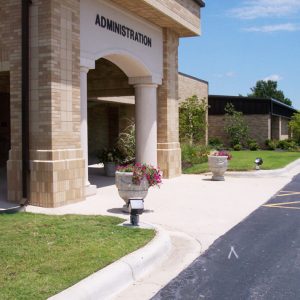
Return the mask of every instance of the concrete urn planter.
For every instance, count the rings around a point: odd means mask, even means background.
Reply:
[[[116,171],[115,175],[116,181],[116,185],[118,189],[119,196],[125,201],[126,205],[127,206],[129,199],[133,198],[144,199],[147,195],[149,186],[148,182],[146,178],[143,178],[139,186],[132,183],[132,179],[133,173],[131,172],[122,172]]]
[[[224,181],[224,174],[227,169],[228,163],[228,157],[226,156],[215,156],[209,155],[208,158],[208,163],[210,171],[213,173],[212,180],[215,181]]]
[[[116,163],[114,162],[105,162],[104,165],[104,169],[105,175],[109,177],[113,177],[115,176],[116,168]]]

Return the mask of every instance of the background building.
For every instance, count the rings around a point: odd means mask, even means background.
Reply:
[[[245,121],[249,128],[249,137],[254,139],[259,143],[261,147],[265,147],[265,140],[270,139],[282,140],[289,138],[289,132],[288,123],[292,115],[297,112],[294,108],[274,99],[258,98],[250,97],[230,96],[208,95],[208,102],[209,106],[208,113],[208,134],[209,138],[218,138],[226,145],[228,145],[228,139],[224,129],[225,123],[225,107],[227,103],[232,103],[234,106],[236,111],[239,111],[243,113]]]

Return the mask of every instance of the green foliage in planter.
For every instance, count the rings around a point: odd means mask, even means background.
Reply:
[[[118,149],[119,148],[111,148],[109,149],[105,148],[103,149],[98,151],[97,156],[98,159],[100,163],[104,163],[111,162],[119,163],[124,160],[124,156],[122,154]]]
[[[130,119],[130,125],[125,128],[122,132],[120,132],[117,140],[113,148],[105,148],[98,151],[97,156],[100,163],[110,162],[114,162],[118,164],[125,164],[134,162],[135,158],[135,125]]]
[[[188,98],[180,104],[179,109],[179,129],[180,141],[184,143],[195,144],[203,141],[205,137],[206,127],[207,126],[206,119],[207,105],[204,99],[200,100],[198,98],[195,94],[194,96]]]
[[[134,161],[135,159],[135,149],[136,145],[135,136],[135,125],[133,121],[130,121],[130,125],[125,128],[119,135],[116,145],[116,146],[122,155],[123,157],[123,162],[121,163],[129,163]]]
[[[243,117],[243,113],[235,110],[235,108],[233,104],[229,102],[228,102],[225,107],[225,131],[227,134],[230,141],[231,146],[233,146],[239,144],[243,145],[247,139],[248,137],[248,126],[247,126]]]

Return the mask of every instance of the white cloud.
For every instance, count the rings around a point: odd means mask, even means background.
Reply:
[[[241,6],[233,9],[229,11],[230,15],[242,19],[253,19],[265,17],[281,17],[290,16],[296,14],[300,11],[300,0],[247,0],[243,1]]]
[[[300,25],[298,24],[286,23],[284,24],[280,24],[261,26],[257,26],[245,28],[243,29],[244,31],[253,32],[262,32],[266,33],[270,32],[285,31],[292,32],[296,31],[300,31]]]
[[[270,75],[262,79],[264,81],[270,81],[268,80],[275,81],[279,81],[283,79],[284,78],[277,74],[273,74],[271,75]]]
[[[214,74],[215,77],[220,78],[229,77],[227,78],[235,77],[236,75],[236,73],[232,71],[229,71],[224,74],[220,74],[220,73],[218,74]]]
[[[226,73],[225,76],[228,77],[233,77],[237,74],[234,73],[236,72],[230,71]]]

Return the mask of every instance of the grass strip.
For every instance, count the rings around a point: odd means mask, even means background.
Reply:
[[[275,169],[282,168],[300,157],[300,152],[271,151],[266,150],[254,151],[245,150],[243,151],[232,151],[231,153],[233,157],[229,162],[228,169],[230,171],[247,171],[254,170],[255,166],[254,162],[255,158],[260,157],[263,159],[263,164],[261,167],[262,170],[270,170]],[[197,164],[183,170],[183,173],[188,174],[197,174],[207,172],[209,172],[208,164],[206,161],[205,163]]]
[[[70,215],[62,216],[53,216],[25,213],[0,215],[0,296],[0,300],[23,299],[45,299],[71,286],[84,278],[133,251],[147,244],[155,235],[154,230],[125,228],[117,225],[125,220],[115,217]]]

